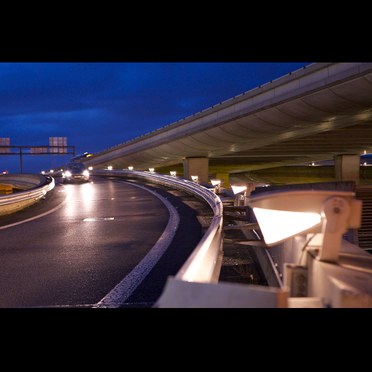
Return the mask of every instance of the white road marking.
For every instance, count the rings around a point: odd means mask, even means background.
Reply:
[[[167,208],[169,212],[169,218],[167,226],[158,240],[149,252],[131,272],[102,299],[92,307],[99,308],[117,308],[124,304],[128,298],[149,273],[170,245],[178,228],[180,219],[175,207],[165,198],[153,191],[142,186],[134,184],[130,184],[143,189],[153,194],[160,199]]]
[[[46,212],[36,216],[11,224],[3,226],[0,227],[0,230],[5,229],[19,225],[25,223],[32,221],[45,216],[56,211],[57,210],[62,207],[63,203],[64,205],[66,201],[65,199],[63,202],[54,208]]]
[[[116,219],[113,217],[99,217],[97,218],[84,218],[83,220],[84,222],[88,222],[105,221],[111,221]]]

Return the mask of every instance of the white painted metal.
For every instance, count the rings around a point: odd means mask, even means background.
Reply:
[[[15,212],[33,204],[55,187],[55,182],[54,178],[47,176],[29,174],[21,175],[0,175],[0,183],[6,184],[18,188],[23,189],[23,191],[16,192],[8,195],[0,196],[0,215],[3,215]]]

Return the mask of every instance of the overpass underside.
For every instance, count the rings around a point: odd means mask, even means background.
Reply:
[[[111,165],[116,169],[126,169],[131,165],[137,170],[147,170],[154,167],[156,172],[168,174],[172,171],[176,171],[177,175],[189,178],[196,171],[202,170],[201,181],[207,182],[209,177],[224,175],[232,179],[242,175],[253,174],[258,178],[259,171],[276,168],[276,179],[271,175],[271,182],[281,183],[294,168],[290,170],[285,166],[325,161],[333,161],[337,158],[347,156],[357,157],[366,152],[372,154],[372,63],[316,63],[278,79],[159,129],[94,155],[87,160],[86,164],[99,168]],[[317,174],[309,173],[304,178],[311,177],[311,182],[316,178],[323,180],[334,177],[318,172]],[[336,165],[335,178],[340,180],[340,171]],[[359,178],[359,170],[355,170],[352,180]],[[359,162],[354,161],[355,167],[359,167]]]
[[[262,183],[274,185],[299,184],[305,183],[328,182],[334,182],[338,180],[335,174],[335,170],[334,166],[285,166],[283,167],[269,168],[253,171],[241,173],[237,173],[230,175],[230,183]],[[361,166],[360,171],[358,185],[372,185],[372,167],[368,166]]]

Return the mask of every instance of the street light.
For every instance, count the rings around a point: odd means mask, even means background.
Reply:
[[[177,172],[175,171],[170,171],[170,175],[172,176],[176,176]]]
[[[239,206],[242,204],[242,205],[246,205],[246,198],[247,186],[245,185],[231,185],[231,188],[235,196],[235,198],[234,205]]]
[[[129,171],[133,171],[134,167],[132,166],[128,166],[128,169]]]
[[[220,190],[221,180],[219,179],[211,179],[211,183],[213,187],[214,186],[215,189],[215,193],[218,194],[219,194]]]
[[[355,192],[320,190],[297,190],[295,191],[269,192],[249,197],[248,204],[253,210],[267,246],[273,246],[299,234],[311,233],[318,234],[318,239],[314,239],[319,250],[318,258],[322,261],[337,262],[343,234],[350,228],[359,228],[361,223],[361,213],[362,201],[355,199]]]

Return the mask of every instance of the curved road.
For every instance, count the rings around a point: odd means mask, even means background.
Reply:
[[[167,226],[169,213],[163,202],[153,194],[127,182],[97,178],[88,183],[61,185],[57,183],[52,195],[47,195],[46,200],[16,216],[10,216],[0,219],[0,307],[12,308],[18,307],[89,306],[97,303],[109,293],[143,258],[155,244]],[[46,215],[45,207],[46,203],[52,212]],[[29,220],[23,223],[16,222],[21,218]]]

